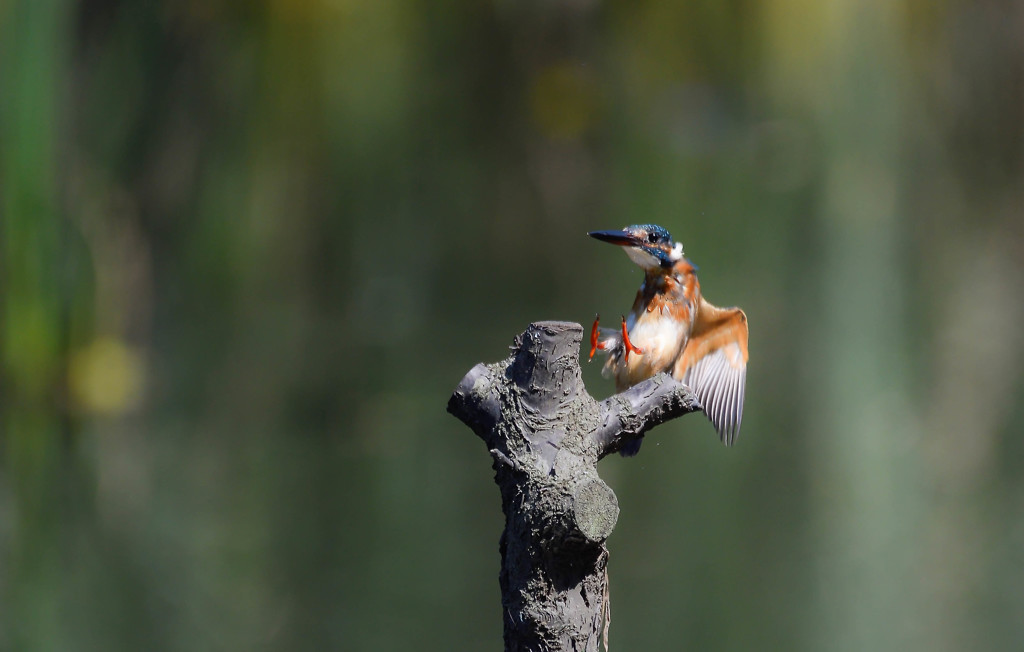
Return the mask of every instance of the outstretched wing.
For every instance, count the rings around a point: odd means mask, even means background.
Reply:
[[[739,431],[742,418],[745,388],[746,365],[748,358],[748,328],[745,314],[738,308],[717,308],[701,298],[701,305],[690,337],[673,371],[673,376],[693,389],[723,442],[730,446],[734,443]]]

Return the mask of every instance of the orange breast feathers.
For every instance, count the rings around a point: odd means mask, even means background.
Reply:
[[[673,369],[672,376],[693,389],[724,443],[731,446],[738,434],[742,417],[745,388],[745,379],[748,356],[748,328],[746,316],[740,308],[717,308],[701,297],[695,321],[687,343]]]
[[[696,311],[695,293],[699,297],[699,287],[693,274],[687,277],[659,276],[649,275],[638,294],[627,322],[630,342],[642,351],[641,355],[630,356],[626,359],[609,360],[615,366],[614,373],[618,392],[661,372],[671,372],[682,351],[692,328]]]

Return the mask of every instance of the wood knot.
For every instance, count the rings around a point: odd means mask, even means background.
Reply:
[[[580,487],[575,494],[573,508],[575,523],[578,530],[590,541],[596,543],[603,543],[612,532],[616,524],[619,513],[617,498],[613,491],[606,483],[599,479],[594,479]]]

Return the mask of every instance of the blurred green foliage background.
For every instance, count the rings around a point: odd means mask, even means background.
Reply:
[[[725,450],[704,418],[686,417],[656,429],[638,458],[601,463],[623,511],[610,542],[613,650],[1006,650],[1024,640],[1024,373],[1024,5],[1006,0],[728,1],[466,0],[125,1],[7,0],[0,9],[0,648],[14,650],[497,650],[502,645],[497,542],[503,522],[487,453],[470,431],[444,412],[448,395],[473,363],[502,359],[514,335],[541,318],[588,321],[628,311],[641,274],[623,255],[584,236],[588,230],[657,221],[683,241],[711,302],[744,307],[752,324],[746,412],[739,445]],[[584,369],[591,394],[603,399],[613,389],[592,364]]]

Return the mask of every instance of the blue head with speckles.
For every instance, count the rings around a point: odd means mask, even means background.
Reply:
[[[647,271],[672,268],[683,256],[682,243],[673,242],[670,234],[665,228],[654,224],[629,225],[620,231],[591,231],[589,235],[600,240],[621,246],[633,262]]]

